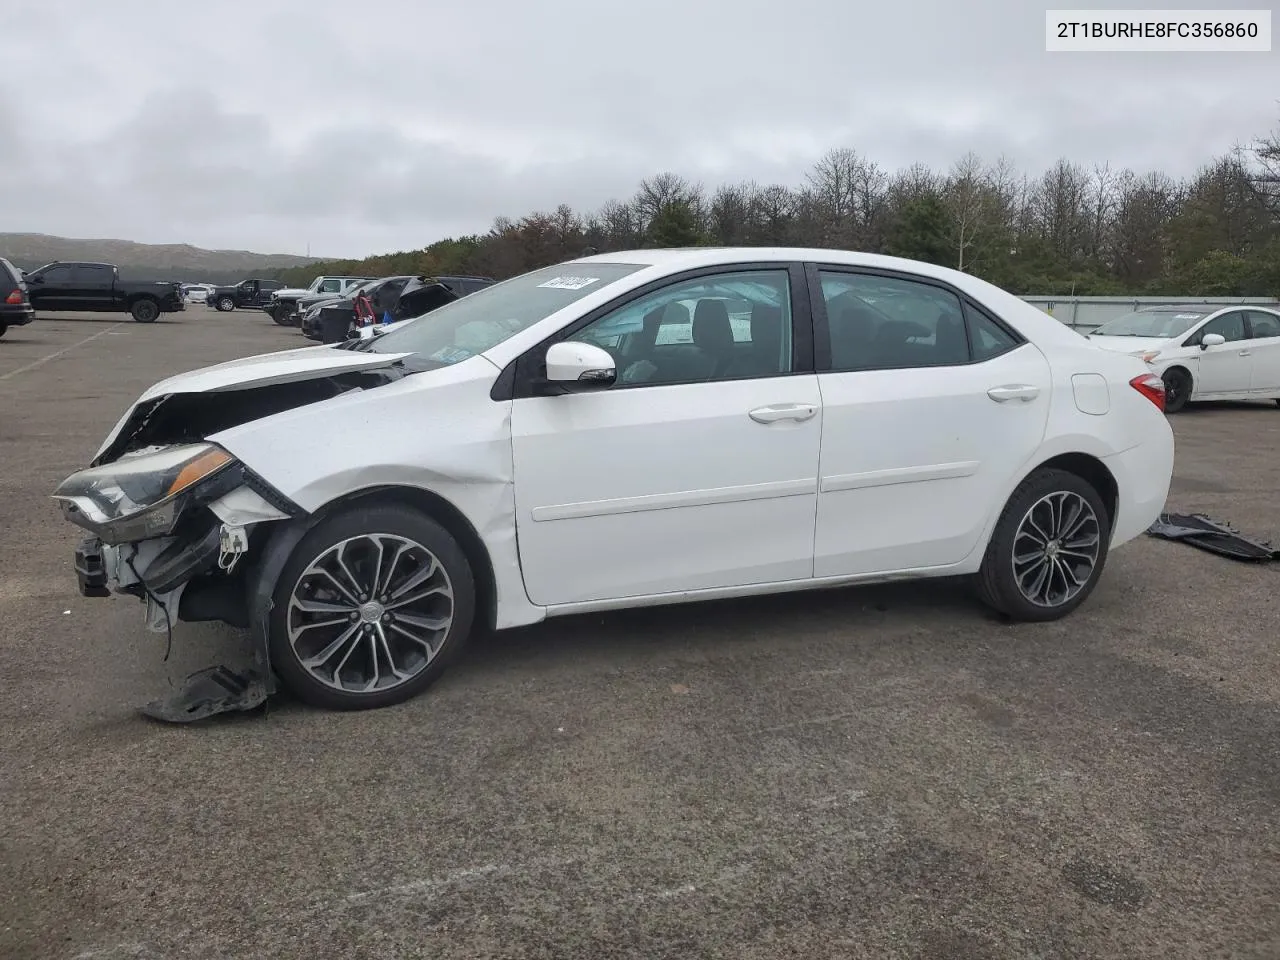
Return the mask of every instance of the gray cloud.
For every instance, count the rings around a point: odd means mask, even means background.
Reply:
[[[631,7],[567,0],[528,4],[497,0],[419,11],[395,0],[368,0],[358,5],[315,0],[305,8],[278,0],[229,0],[197,9],[142,0],[52,0],[0,15],[0,29],[38,39],[6,48],[6,81],[0,99],[0,228],[286,251],[350,255],[418,246],[444,235],[485,229],[493,218],[567,203],[584,210],[631,194],[640,178],[667,169],[710,184],[745,178],[798,184],[811,161],[832,146],[852,146],[892,170],[918,161],[942,170],[970,149],[989,159],[1006,156],[1033,176],[1057,158],[1187,174],[1217,153],[1266,132],[1280,119],[1274,91],[1278,54],[1045,54],[1043,10],[1016,0],[997,0],[980,9],[938,0],[842,8],[823,0],[793,0],[782,8],[754,0],[707,0],[695,6],[664,0]]]

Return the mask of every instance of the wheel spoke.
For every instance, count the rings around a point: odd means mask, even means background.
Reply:
[[[329,580],[350,603],[354,607],[358,607],[360,602],[356,596],[350,592],[348,588],[327,569],[322,567],[316,567],[312,572],[316,573],[325,577]]]
[[[430,557],[429,562],[425,564],[387,597],[391,601],[395,601],[429,580],[435,573],[438,568],[438,564],[434,557]]]
[[[347,642],[359,629],[359,623],[352,625],[327,646],[319,653],[302,661],[304,666],[310,669],[321,666],[330,660],[336,652],[344,646]]]
[[[358,604],[347,605],[324,602],[308,599],[296,601],[295,607],[303,612],[320,614],[327,613],[338,613],[349,614],[356,611]]]
[[[418,602],[432,595],[442,595],[447,596],[451,593],[445,586],[435,586],[426,588],[411,595],[390,601],[385,604],[386,610],[394,610],[404,606]]]

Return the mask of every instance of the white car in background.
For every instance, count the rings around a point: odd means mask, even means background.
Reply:
[[[509,628],[567,614],[903,579],[970,575],[986,603],[1018,621],[1048,621],[1068,615],[1095,589],[1110,550],[1144,533],[1164,507],[1175,455],[1160,382],[1137,357],[1101,350],[1035,307],[973,276],[926,263],[835,250],[693,249],[632,251],[588,257],[506,280],[368,338],[253,357],[179,375],[149,388],[108,435],[90,467],[69,477],[54,492],[67,518],[90,533],[75,557],[84,594],[127,593],[146,601],[151,629],[165,631],[181,620],[221,620],[254,630],[261,664],[308,703],[343,709],[389,706],[425,690],[477,626]]]
[[[206,303],[210,294],[214,288],[213,285],[205,284],[187,284],[182,287],[183,296],[185,301],[189,303]]]
[[[1088,338],[1102,348],[1140,357],[1165,383],[1167,413],[1177,413],[1189,402],[1216,400],[1274,400],[1280,405],[1280,308],[1257,306],[1210,307],[1203,305],[1149,307],[1115,318],[1091,332]]]

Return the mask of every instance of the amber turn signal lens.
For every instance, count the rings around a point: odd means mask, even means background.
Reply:
[[[233,458],[226,452],[220,449],[212,449],[186,464],[180,471],[166,492],[166,497],[171,496],[183,490],[231,462]]]

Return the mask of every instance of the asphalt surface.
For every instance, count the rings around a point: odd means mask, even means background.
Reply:
[[[192,310],[155,325],[54,315],[0,339],[0,732],[0,959],[552,957],[1272,958],[1280,957],[1280,621],[1280,566],[1251,566],[1146,537],[1115,552],[1095,596],[1065,623],[1003,626],[949,582],[857,589],[554,621],[478,642],[425,696],[395,709],[344,716],[281,701],[267,713],[174,728],[143,719],[136,709],[193,670],[238,654],[239,636],[211,626],[182,625],[166,664],[163,637],[145,632],[134,600],[79,598],[69,560],[77,535],[47,497],[59,479],[85,464],[127,404],[158,378],[221,360],[305,343],[257,313]],[[1249,533],[1280,539],[1280,408],[1259,404],[1193,409],[1174,418],[1179,450],[1171,507],[1227,519]]]

